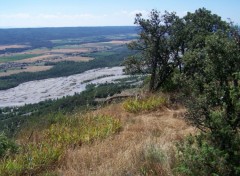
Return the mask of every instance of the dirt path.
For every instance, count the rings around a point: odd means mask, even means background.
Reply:
[[[75,176],[102,175],[102,176],[109,175],[139,175],[139,169],[144,163],[144,155],[149,148],[154,147],[162,150],[165,156],[164,164],[164,172],[172,176],[170,166],[172,162],[170,156],[173,152],[174,141],[175,142],[184,138],[183,137],[191,133],[194,133],[194,128],[186,124],[182,117],[185,110],[182,107],[176,110],[164,109],[148,114],[135,115],[124,112],[121,105],[112,105],[95,113],[102,113],[116,116],[120,118],[123,124],[123,130],[118,134],[102,141],[98,141],[91,145],[86,145],[76,150],[69,150],[63,163],[58,170],[61,175]]]

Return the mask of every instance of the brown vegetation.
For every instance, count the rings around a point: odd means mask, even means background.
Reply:
[[[29,66],[24,69],[14,70],[9,70],[6,72],[0,72],[0,77],[7,76],[20,73],[23,72],[35,72],[44,71],[48,70],[52,68],[52,66]]]
[[[64,54],[49,54],[41,56],[40,56],[26,59],[17,61],[15,62],[24,63],[22,62],[27,63],[33,63],[38,61],[41,62],[39,61],[45,62],[43,61],[53,62],[70,61],[82,62],[86,62],[91,60],[94,59],[89,57],[75,56],[64,56]]]
[[[14,48],[26,48],[30,46],[25,45],[0,45],[0,50],[2,50]]]
[[[39,56],[26,59],[16,61],[14,62],[18,62],[23,63],[21,62],[27,63],[31,63],[39,61],[48,60],[50,61],[51,60],[55,58],[60,56],[61,55],[47,54],[45,55]]]
[[[108,42],[104,42],[104,43],[117,44],[127,44],[131,42],[132,42],[132,40],[126,41],[122,40],[124,41],[120,40],[115,40]]]
[[[94,59],[95,58],[86,57],[78,56],[75,56],[71,57],[65,57],[61,60],[71,61],[80,62],[87,62]]]
[[[61,54],[68,53],[84,53],[89,52],[89,49],[83,48],[75,49],[68,48],[64,49],[54,49],[49,52],[51,53],[56,54],[60,54],[59,53]]]
[[[92,175],[153,175],[155,171],[160,175],[172,175],[172,168],[174,164],[174,150],[175,142],[183,139],[187,135],[195,132],[195,129],[187,124],[182,118],[185,109],[180,107],[174,110],[173,109],[163,108],[160,110],[154,112],[136,115],[125,112],[121,104],[114,104],[95,112],[96,113],[106,114],[117,117],[122,121],[123,127],[122,131],[118,134],[101,141],[98,141],[92,144],[84,145],[78,149],[69,149],[62,164],[58,167],[58,172],[61,175],[85,175],[83,176]],[[162,162],[158,163],[152,163],[152,159],[148,157],[149,153],[152,149],[155,149],[162,152],[163,158]]]

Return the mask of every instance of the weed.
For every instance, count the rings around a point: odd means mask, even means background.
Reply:
[[[166,156],[164,154],[162,150],[154,145],[151,145],[147,147],[143,152],[141,160],[142,160],[143,164],[140,168],[140,171],[141,175],[165,175],[166,171],[164,169],[165,160]]]
[[[123,108],[128,112],[134,113],[145,112],[151,111],[155,110],[164,105],[166,105],[167,99],[163,97],[154,96],[150,96],[150,97],[142,99],[130,99],[126,100],[123,104]]]
[[[65,152],[67,148],[79,146],[83,143],[87,143],[97,139],[104,138],[116,132],[120,129],[121,125],[119,120],[110,116],[102,115],[90,115],[82,116],[77,115],[71,118],[67,118],[57,123],[51,125],[50,128],[42,131],[37,135],[41,136],[40,141],[22,144],[18,154],[13,155],[8,158],[4,158],[0,163],[0,175],[34,175],[44,171],[60,162],[63,157]]]

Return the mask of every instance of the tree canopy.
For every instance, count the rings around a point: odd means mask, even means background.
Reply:
[[[162,87],[169,80],[174,81],[173,77],[176,77],[175,83],[178,87],[178,93],[183,94],[185,106],[189,109],[185,117],[202,131],[201,135],[197,135],[194,142],[192,140],[181,148],[181,153],[182,157],[180,170],[186,175],[194,175],[198,174],[203,175],[239,175],[240,173],[240,102],[240,32],[239,28],[230,23],[223,21],[221,17],[204,8],[200,8],[193,13],[188,13],[182,18],[178,17],[175,13],[166,12],[162,14],[154,9],[150,14],[149,19],[144,19],[140,13],[136,15],[135,22],[139,27],[140,31],[138,40],[129,44],[129,49],[139,50],[140,54],[133,56],[125,62],[127,66],[127,71],[140,71],[144,73],[150,74],[149,91],[155,91]],[[217,161],[219,160],[224,163],[224,167]]]
[[[151,75],[150,79],[149,90],[151,91],[155,91],[161,87],[162,85],[170,76],[178,65],[178,61],[180,57],[179,52],[179,48],[175,45],[176,35],[175,25],[180,21],[179,17],[174,13],[170,13],[166,11],[164,14],[162,14],[154,9],[150,14],[150,19],[144,19],[141,14],[137,14],[135,20],[135,24],[139,25],[139,39],[129,44],[129,48],[133,50],[137,50],[141,52],[141,56],[140,54],[131,57],[125,62],[127,71],[136,73],[137,72],[149,73]]]

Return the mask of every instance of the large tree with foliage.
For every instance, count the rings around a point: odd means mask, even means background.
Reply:
[[[181,19],[174,14],[166,12],[162,15],[156,10],[152,11],[149,19],[144,19],[141,14],[136,15],[135,23],[140,27],[139,39],[128,46],[132,49],[141,51],[137,56],[130,57],[126,62],[128,71],[139,72],[139,71],[150,74],[150,90],[155,91],[173,76],[180,78],[178,82],[181,86],[188,111],[186,117],[197,127],[201,130],[201,134],[190,139],[179,148],[181,157],[180,167],[178,168],[186,175],[227,175],[231,176],[240,175],[240,88],[239,84],[240,80],[240,34],[238,28],[221,20],[221,17],[212,13],[204,8],[200,8],[193,13],[189,13]]]
[[[161,87],[171,76],[174,70],[179,64],[181,58],[179,52],[181,51],[177,41],[179,41],[177,37],[176,37],[178,29],[176,26],[181,24],[181,21],[178,16],[174,13],[164,12],[166,13],[162,14],[156,10],[152,10],[149,19],[142,18],[142,14],[137,14],[135,20],[135,24],[139,25],[139,36],[138,40],[133,42],[129,44],[129,49],[141,51],[137,55],[129,57],[125,62],[127,72],[142,72],[150,75],[150,79],[149,88],[150,91],[155,91]]]
[[[238,40],[239,33],[232,33],[233,29],[218,17],[205,9],[198,9],[194,14],[189,14],[183,18],[187,19],[185,29],[189,34],[190,38],[186,40],[187,46],[186,52],[183,58],[184,71],[183,78],[187,92],[188,100],[186,105],[188,109],[187,118],[202,131],[201,135],[196,137],[195,143],[191,140],[186,147],[181,148],[183,155],[182,166],[182,171],[187,175],[192,175],[196,174],[205,175],[240,175],[240,132],[240,93],[239,80],[240,56]]]

